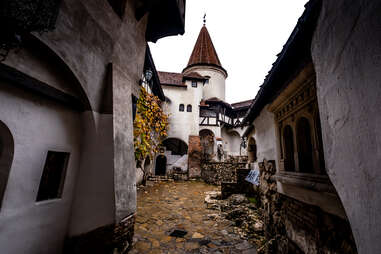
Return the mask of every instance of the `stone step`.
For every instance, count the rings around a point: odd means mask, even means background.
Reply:
[[[150,181],[173,181],[173,177],[163,176],[149,176],[148,179]]]

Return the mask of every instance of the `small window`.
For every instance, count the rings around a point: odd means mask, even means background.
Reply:
[[[192,81],[192,87],[197,88],[197,81]]]
[[[41,179],[37,197],[36,201],[40,201],[61,198],[63,190],[67,167],[70,154],[65,152],[59,152],[49,151],[46,160],[43,172]]]
[[[187,105],[187,112],[192,112],[192,105]]]
[[[205,76],[206,80],[205,79],[205,84],[209,84],[209,82],[210,76]]]
[[[180,112],[184,112],[184,104],[180,104],[179,106],[179,110]]]

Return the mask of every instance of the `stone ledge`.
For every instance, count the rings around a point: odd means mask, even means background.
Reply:
[[[323,175],[311,174],[291,172],[278,172],[277,174],[273,176],[275,180],[284,184],[292,185],[312,190],[320,192],[327,192],[336,194],[335,188],[334,187],[331,183],[328,177],[329,176]]]

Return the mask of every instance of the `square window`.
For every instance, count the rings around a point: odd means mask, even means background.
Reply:
[[[48,151],[43,172],[41,179],[37,197],[36,201],[40,201],[61,198],[63,190],[67,167],[69,159],[70,154],[65,152]]]
[[[197,81],[192,81],[192,87],[197,88]]]

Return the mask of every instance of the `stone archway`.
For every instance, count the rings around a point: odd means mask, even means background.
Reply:
[[[167,160],[166,156],[162,155],[160,155],[156,158],[155,171],[155,175],[164,175],[166,174]]]
[[[166,138],[162,143],[162,144],[166,149],[167,152],[170,151],[171,155],[177,155],[182,156],[188,153],[188,147],[187,143],[180,139],[176,138]]]
[[[215,136],[213,132],[211,130],[207,129],[203,129],[202,131],[201,129],[199,133],[201,146],[202,150],[202,153],[204,158],[209,157],[209,158],[213,156],[214,152],[214,144],[215,144],[214,140]]]

